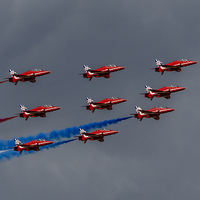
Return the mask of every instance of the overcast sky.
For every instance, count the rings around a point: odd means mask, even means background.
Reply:
[[[199,22],[200,15],[199,10],[200,2],[170,0],[166,1],[128,0],[121,1],[117,0],[96,1],[88,0],[59,0],[55,1],[23,0],[8,0],[0,2],[0,80],[9,77],[8,69],[12,68],[18,73],[22,73],[31,69],[38,68],[52,71],[49,75],[37,78],[37,83],[18,83],[16,87],[13,83],[0,84],[1,96],[0,118],[9,117],[20,112],[19,104],[23,104],[30,109],[41,105],[48,104],[63,107],[58,111],[49,113],[46,118],[31,118],[26,121],[22,118],[16,118],[0,124],[0,139],[9,140],[23,136],[35,135],[94,122],[128,116],[135,112],[134,107],[138,105],[144,109],[160,106],[174,108],[174,112],[162,115],[159,121],[152,119],[143,119],[142,123],[138,119],[132,118],[107,127],[119,131],[119,133],[105,138],[105,142],[89,141],[85,144],[77,140],[62,145],[54,149],[50,149],[14,158],[8,161],[0,162],[0,176],[1,184],[0,191],[2,199],[17,199],[26,198],[30,200],[41,199],[75,199],[100,200],[104,199],[117,200],[125,199],[150,200],[179,200],[198,199],[200,195],[199,154],[200,150],[199,117],[199,77],[200,69],[199,63],[183,68],[182,72],[165,72],[163,76],[151,70],[155,65],[155,58],[159,59],[164,63],[168,63],[176,59],[186,58],[199,61],[199,37],[200,33]],[[94,78],[90,81],[77,74],[83,73],[83,64],[89,65],[93,69],[110,64],[125,66],[125,70],[111,74],[110,79]],[[186,86],[186,90],[172,95],[170,101],[163,98],[154,98],[152,102],[139,94],[144,92],[146,83],[153,88],[158,88],[168,85]],[[103,110],[96,110],[93,114],[82,106],[87,104],[86,97],[90,97],[96,101],[111,97],[127,98],[127,102],[113,106],[113,111]]]

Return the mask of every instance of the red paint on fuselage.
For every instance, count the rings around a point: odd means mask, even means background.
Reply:
[[[185,59],[181,60],[176,60],[167,64],[163,65],[166,66],[170,66],[183,67],[188,66],[194,64],[198,63],[196,62],[198,61],[192,61],[187,59],[183,60]]]
[[[113,65],[115,66],[103,66],[99,68],[94,70],[94,71],[98,71],[107,72],[107,71],[112,72],[119,71],[125,69],[125,67],[119,66]]]

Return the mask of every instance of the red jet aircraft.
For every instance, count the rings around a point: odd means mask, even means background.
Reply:
[[[92,77],[99,77],[110,78],[110,73],[113,72],[125,69],[125,67],[115,65],[103,66],[97,69],[93,70],[89,67],[85,65],[83,65],[85,73],[79,75],[83,75],[84,78],[89,78],[89,81],[91,81]]]
[[[16,146],[12,148],[14,148],[14,151],[20,151],[20,155],[21,154],[23,150],[28,151],[32,150],[36,151],[40,151],[39,147],[42,146],[49,145],[53,143],[52,141],[43,140],[41,139],[37,140],[33,140],[29,142],[22,144],[22,142],[17,139],[14,139],[15,143]]]
[[[155,120],[159,120],[160,118],[160,114],[166,113],[169,112],[174,111],[174,109],[168,108],[167,107],[165,108],[159,107],[161,108],[155,107],[154,108],[147,110],[143,110],[138,106],[135,107],[136,111],[136,114],[130,114],[135,116],[133,117],[140,119],[141,122],[144,117],[147,118],[154,118]]]
[[[96,102],[95,102],[90,98],[87,97],[87,99],[86,97],[88,105],[86,106],[82,106],[85,107],[86,107],[87,110],[92,110],[92,114],[95,110],[96,109],[100,109],[98,110],[103,109],[112,110],[112,105],[115,104],[121,103],[126,101],[126,99],[118,98],[107,98],[103,100]]]
[[[153,89],[149,86],[147,84],[145,87],[146,89],[146,93],[140,93],[145,95],[144,96],[147,98],[150,98],[151,101],[153,98],[154,97],[163,97],[167,99],[170,99],[171,95],[170,97],[171,93],[177,92],[182,90],[186,90],[185,89],[184,87],[172,86],[166,86],[159,89]]]
[[[21,74],[17,74],[14,70],[11,69],[9,70],[10,74],[10,78],[5,78],[8,80],[2,81],[0,83],[8,82],[7,81],[15,83],[16,86],[19,80],[21,82],[29,81],[33,83],[36,82],[36,77],[45,75],[50,73],[50,71],[47,71],[39,69],[30,70]]]
[[[33,109],[29,110],[23,105],[20,105],[21,110],[21,114],[20,112],[19,116],[25,118],[27,121],[28,117],[46,117],[46,113],[49,112],[56,111],[54,110],[59,110],[60,108],[60,107],[49,105],[40,106]]]
[[[193,61],[186,59],[176,60],[167,64],[164,64],[160,61],[156,59],[156,61],[155,59],[156,65],[158,67],[154,68],[155,70],[155,72],[161,72],[161,75],[163,75],[164,71],[175,71],[180,72],[182,67],[188,66],[194,64],[198,63],[196,62],[198,61]]]
[[[80,128],[79,131],[80,129],[80,135],[82,136],[75,136],[78,137],[79,140],[84,141],[85,144],[87,141],[88,140],[97,140],[101,142],[104,142],[104,136],[106,136],[118,133],[118,131],[110,130],[97,130],[93,132],[89,133],[88,133],[83,129]]]

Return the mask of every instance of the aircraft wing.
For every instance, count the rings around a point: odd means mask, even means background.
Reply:
[[[108,106],[110,104],[97,103],[91,103],[91,104],[101,107]],[[83,107],[87,107],[88,105],[84,106],[80,106]]]
[[[161,66],[165,67],[169,69],[176,68],[184,67],[180,65],[182,64],[178,65],[163,65]]]
[[[34,73],[33,75],[24,75],[16,74],[18,75],[14,75],[14,76],[24,79],[31,79],[35,77]]]
[[[89,72],[91,72],[97,75],[108,74],[109,73],[109,69],[106,71],[101,71],[93,70],[89,70]]]
[[[159,109],[157,112],[153,112],[145,110],[142,110],[141,112],[146,114],[149,115],[154,115],[159,113]]]
[[[45,108],[43,111],[34,111],[28,110],[24,112],[29,113],[35,115],[40,113],[45,112]]]
[[[104,135],[102,134],[103,135],[96,134],[84,133],[85,136],[88,136],[94,138],[102,137]],[[82,136],[80,135],[76,136],[73,137],[78,138]]]
[[[102,106],[106,106],[110,104],[111,104],[111,102],[109,103],[90,103],[96,105],[97,105],[101,107]]]
[[[84,135],[89,136],[95,138],[102,137],[103,136],[103,132],[102,134],[96,134],[84,133]]]
[[[151,115],[160,114],[159,110],[158,112],[154,112],[143,110],[141,110],[139,111],[150,116]],[[132,113],[129,115],[138,115],[138,113]]]
[[[21,144],[18,146],[29,147],[35,147],[37,145],[31,145]]]
[[[36,147],[40,146],[38,144],[36,145],[31,145],[21,144],[18,146],[25,147],[27,149],[31,149],[35,147]]]
[[[170,92],[170,88],[168,91],[164,91],[151,89],[150,91],[151,91],[158,94],[162,94],[169,93]]]

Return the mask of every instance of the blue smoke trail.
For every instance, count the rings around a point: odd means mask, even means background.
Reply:
[[[39,133],[39,134],[35,136],[30,136],[17,138],[23,143],[25,143],[35,139],[39,139],[54,140],[60,140],[63,138],[71,138],[72,136],[79,135],[79,128],[83,128],[84,130],[88,131],[92,129],[105,127],[112,124],[116,124],[121,121],[126,120],[133,117],[134,116],[130,116],[128,117],[120,118],[108,120],[103,120],[105,121],[91,123],[77,127],[72,127],[61,130],[54,130],[49,133]],[[14,141],[14,139],[10,140],[0,140],[0,150],[5,150],[15,146]]]
[[[133,117],[134,116],[130,116],[128,117],[120,118],[108,120],[103,121],[99,122],[90,123],[86,125],[82,125],[78,127],[81,128],[87,131],[91,130],[92,129],[105,127],[112,124],[116,124],[121,121],[126,120]]]
[[[37,151],[30,150],[32,151],[24,151],[20,154],[19,155],[19,151],[15,151],[11,149],[9,150],[7,150],[0,152],[0,162],[5,160],[9,160],[14,157],[18,157],[29,154],[33,154]],[[66,140],[54,143],[46,146],[42,146],[40,147],[40,151],[44,150],[45,149],[55,148],[60,146],[60,145],[68,143],[77,139],[72,139],[70,140]]]
[[[40,150],[54,148],[58,147],[63,144],[65,144],[71,142],[75,140],[78,140],[76,139],[72,139],[70,140],[66,140],[57,142],[46,146],[42,146],[41,145]]]

